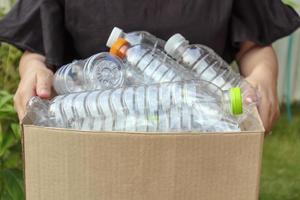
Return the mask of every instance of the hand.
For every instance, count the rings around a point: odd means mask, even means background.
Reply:
[[[258,106],[258,110],[265,129],[266,133],[269,133],[275,121],[279,118],[280,114],[280,112],[277,93],[277,84],[273,82],[272,84],[273,80],[269,80],[265,77],[255,76],[250,76],[246,78],[248,82],[258,89],[259,96],[260,98]]]
[[[257,88],[260,95],[260,101],[258,107],[259,113],[267,134],[270,130],[273,124],[279,116],[279,108],[277,92],[278,63],[276,53],[271,45],[267,46],[260,46],[250,41],[245,41],[240,43],[240,50],[236,56],[236,58],[239,64],[241,73],[246,79],[250,83]]]
[[[26,113],[26,105],[29,99],[34,96],[39,96],[40,98],[47,99],[51,97],[51,90],[52,86],[53,72],[47,68],[44,61],[45,59],[44,57],[38,54],[28,53],[30,52],[25,52],[21,58],[19,68],[21,80],[19,84],[18,88],[14,97],[14,106],[18,114],[19,119],[21,122]]]

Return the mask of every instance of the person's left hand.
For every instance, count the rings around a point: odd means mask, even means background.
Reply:
[[[257,88],[260,99],[259,98],[258,110],[266,132],[268,134],[270,131],[274,122],[278,119],[280,115],[279,102],[278,100],[276,82],[274,84],[274,80],[271,80],[267,79],[263,72],[262,75],[260,76],[249,76],[245,79],[252,85]]]
[[[278,63],[276,53],[271,45],[267,46],[261,46],[250,41],[245,41],[240,43],[240,51],[236,54],[236,59],[238,62],[241,74],[245,77],[248,82],[257,88],[260,98],[258,106],[258,110],[264,126],[266,133],[269,133],[274,123],[279,117],[279,106],[277,92],[278,67]]]

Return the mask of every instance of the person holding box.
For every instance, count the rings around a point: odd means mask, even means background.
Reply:
[[[146,30],[161,38],[166,39],[178,32],[189,38],[191,43],[197,43],[207,45],[219,54],[228,62],[237,61],[242,75],[260,91],[261,101],[258,109],[267,133],[271,129],[272,125],[279,115],[279,107],[277,95],[277,87],[278,65],[276,55],[271,45],[274,41],[291,33],[299,27],[300,19],[294,10],[279,0],[229,0],[225,1],[211,0],[176,0],[172,1],[134,0],[127,1],[121,0],[91,0],[81,1],[59,0],[19,0],[9,13],[0,22],[0,41],[7,42],[16,46],[24,51],[19,64],[20,82],[14,98],[15,107],[18,113],[19,119],[22,120],[26,111],[26,103],[31,97],[36,95],[47,100],[53,94],[51,91],[53,74],[58,67],[74,59],[85,58],[99,52],[107,50],[105,46],[107,38],[113,27],[118,26],[127,31]]]

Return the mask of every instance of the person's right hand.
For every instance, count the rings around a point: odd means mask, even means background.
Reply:
[[[19,119],[21,122],[26,113],[26,105],[30,98],[34,96],[38,96],[44,99],[49,99],[51,95],[52,82],[53,76],[53,72],[47,68],[45,64],[45,60],[44,56],[35,53],[25,52],[21,58],[19,66],[19,71],[21,80],[19,84],[18,88],[14,97],[14,106],[18,114]]]

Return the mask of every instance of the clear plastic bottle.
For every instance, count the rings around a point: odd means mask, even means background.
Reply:
[[[134,130],[142,131],[140,127],[146,127],[146,132],[167,131],[174,130],[199,131],[205,129],[202,127],[216,127],[215,124],[219,122],[229,127],[233,126],[226,122],[234,122],[238,124],[237,116],[243,116],[243,108],[247,111],[252,106],[242,99],[240,88],[233,88],[228,91],[223,91],[216,86],[206,81],[191,80],[180,82],[166,83],[119,88],[102,91],[96,91],[84,92],[58,96],[51,101],[42,100],[37,97],[32,98],[28,105],[29,112],[28,117],[32,119],[33,124],[37,125],[61,127],[68,128],[74,128],[74,122],[85,121],[89,118],[92,120],[97,119],[102,130]],[[94,124],[94,120],[87,123]]]
[[[144,31],[137,31],[126,33],[121,29],[117,27],[114,27],[107,41],[107,47],[111,48],[114,43],[119,39],[117,38],[122,38],[129,42],[131,45],[146,44],[150,46],[155,47],[161,50],[163,50],[165,45],[165,41],[153,35],[148,32]]]
[[[103,118],[83,118],[75,120],[71,123],[69,128],[81,130],[86,131],[100,131],[135,132],[149,132],[153,133],[170,132],[168,133],[177,132],[236,132],[241,131],[238,123],[234,121],[227,121],[222,119],[214,120],[216,124],[207,124],[202,118],[201,114],[196,115],[190,111],[189,113],[181,113],[184,117],[182,121],[181,117],[173,118],[175,117],[170,118],[170,113],[162,111],[153,115],[149,116],[147,121],[140,119],[135,115],[127,115],[119,126],[103,126],[104,122]],[[108,124],[112,125],[114,120],[111,118],[111,123]],[[191,110],[191,108],[186,108],[186,110]],[[171,122],[167,121],[171,118]]]
[[[122,59],[129,66],[128,69],[132,75],[133,79],[135,74],[144,74],[144,79],[146,84],[153,83],[172,82],[176,81],[189,80],[193,79],[193,76],[183,67],[177,63],[166,54],[158,49],[145,44],[130,45],[126,40],[122,38],[118,38],[118,40],[111,46],[110,53]]]
[[[118,58],[107,53],[99,53],[88,58],[84,60],[76,60],[71,63],[61,67],[55,74],[53,82],[54,88],[58,94],[65,94],[89,90],[102,89],[121,87],[124,82],[125,67],[122,61]]]
[[[234,87],[241,87],[244,81],[238,73],[234,72],[230,66],[211,49],[206,46],[198,44],[190,44],[183,36],[179,34],[175,34],[168,40],[165,46],[165,51],[172,57],[187,69],[190,71],[192,71],[195,76],[196,77],[213,83],[219,87],[224,90]]]

